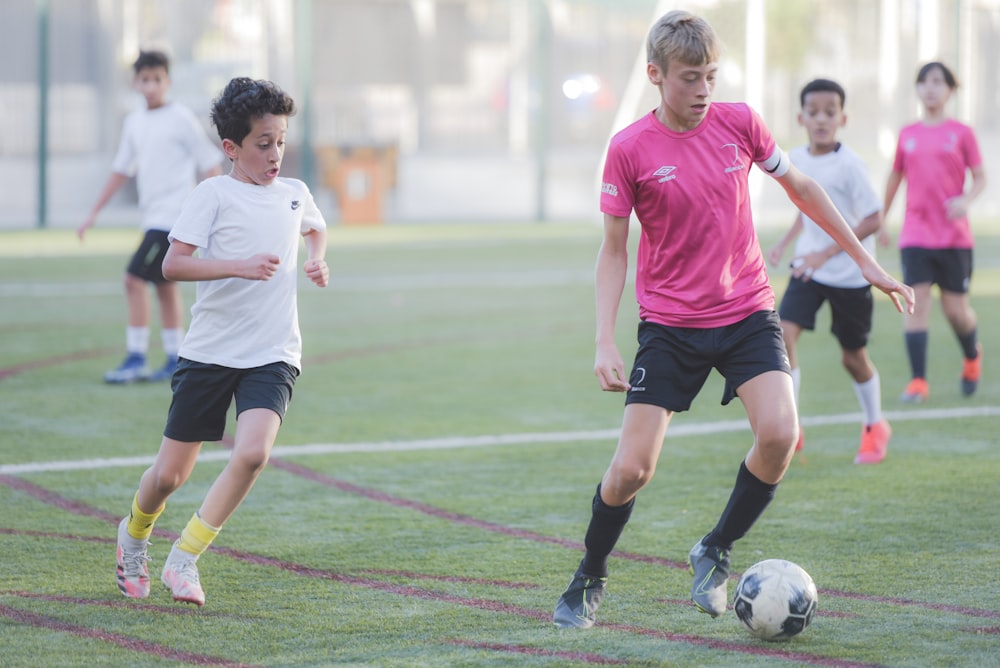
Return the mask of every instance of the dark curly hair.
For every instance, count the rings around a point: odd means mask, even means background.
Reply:
[[[264,80],[255,80],[244,77],[238,77],[231,80],[222,92],[213,102],[211,110],[211,119],[217,130],[221,140],[229,139],[239,145],[251,130],[251,121],[267,114],[282,116],[292,116],[296,112],[294,100],[274,83]]]

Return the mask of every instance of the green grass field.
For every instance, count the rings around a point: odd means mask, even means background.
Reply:
[[[207,443],[192,479],[171,498],[152,545],[154,590],[146,602],[127,601],[115,589],[113,559],[115,527],[158,446],[170,392],[164,384],[106,387],[100,378],[123,354],[124,301],[119,278],[138,233],[97,229],[82,247],[70,231],[0,232],[0,555],[0,666],[182,665],[355,666],[973,666],[996,665],[1000,643],[1000,446],[1000,345],[1000,236],[980,235],[973,291],[986,356],[984,380],[973,399],[959,397],[960,349],[936,309],[931,336],[929,404],[903,407],[895,400],[908,377],[899,315],[879,296],[871,355],[881,372],[885,409],[895,431],[886,462],[874,467],[853,466],[860,428],[857,403],[825,318],[801,343],[806,454],[795,461],[769,511],[733,552],[736,572],[763,558],[789,558],[810,571],[820,591],[820,613],[807,632],[787,643],[762,643],[743,631],[732,611],[713,621],[688,604],[687,549],[716,522],[750,438],[739,403],[719,407],[722,382],[714,375],[689,413],[675,417],[654,481],[643,491],[611,565],[610,586],[595,630],[559,631],[550,622],[553,605],[579,562],[592,492],[612,456],[623,396],[600,393],[593,375],[592,267],[601,232],[596,226],[510,224],[331,229],[331,287],[300,287],[305,366],[269,468],[200,564],[208,604],[201,610],[175,603],[157,580],[164,556],[224,463],[225,447]],[[635,305],[628,287],[618,335],[624,357],[634,354]],[[882,253],[886,267],[898,271],[895,251]]]

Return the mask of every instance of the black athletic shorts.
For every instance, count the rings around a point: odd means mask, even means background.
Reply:
[[[291,399],[294,385],[299,372],[296,368],[284,362],[278,362],[255,368],[239,369],[196,362],[181,357],[171,382],[173,395],[163,436],[184,442],[220,441],[224,434],[228,409],[235,398],[237,416],[245,410],[257,408],[271,409],[283,420]]]
[[[923,283],[936,283],[944,291],[963,294],[968,292],[973,269],[973,249],[955,248],[932,249],[913,247],[901,248],[901,260],[904,283],[911,286]]]
[[[638,327],[639,347],[629,381],[631,386],[626,396],[626,404],[639,403],[656,405],[675,412],[688,410],[695,396],[699,393],[712,369],[717,369],[726,381],[721,404],[727,405],[736,395],[736,389],[745,382],[767,371],[778,370],[790,373],[790,368],[776,311],[759,311],[736,323],[721,327],[704,329],[666,326],[646,321],[641,322]]]
[[[126,269],[127,273],[141,279],[157,284],[161,284],[167,282],[162,273],[163,260],[169,247],[168,231],[151,229],[146,231],[140,245],[132,257]]]
[[[837,339],[843,350],[857,350],[867,346],[872,324],[873,300],[870,286],[855,288],[843,288],[827,286],[814,280],[805,281],[792,276],[779,307],[780,320],[791,322],[807,330],[814,330],[817,313],[826,300],[830,303],[832,319],[831,332]]]

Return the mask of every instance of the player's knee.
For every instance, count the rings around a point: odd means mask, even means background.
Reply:
[[[655,471],[655,466],[642,462],[632,461],[630,462],[619,462],[612,468],[612,483],[617,494],[624,497],[630,497],[651,481]]]
[[[262,445],[258,446],[254,445],[244,445],[234,451],[231,461],[237,464],[245,471],[254,474],[256,474],[263,470],[269,460],[269,448]]]
[[[163,469],[154,469],[151,482],[158,497],[165,497],[170,495],[180,487],[185,482],[186,478],[179,471],[175,471]]]
[[[793,448],[798,439],[799,431],[799,424],[794,421],[773,422],[761,429],[757,435],[757,443],[763,452],[783,453]]]

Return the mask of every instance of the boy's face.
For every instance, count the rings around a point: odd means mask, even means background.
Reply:
[[[240,181],[257,185],[269,185],[277,178],[285,149],[285,143],[288,121],[287,117],[267,114],[259,118],[252,119],[250,132],[243,140],[241,145],[229,139],[223,140],[223,148],[227,155],[233,162],[231,175]]]
[[[936,110],[943,108],[950,98],[952,91],[948,84],[942,71],[939,67],[932,67],[927,72],[923,80],[917,83],[917,93],[922,103],[927,109]]]
[[[714,62],[702,65],[693,65],[675,61],[669,63],[665,74],[657,64],[647,63],[647,74],[650,81],[658,88],[661,98],[661,104],[658,110],[658,118],[671,130],[682,132],[693,129],[699,125],[708,112],[720,65]]]
[[[134,77],[134,87],[146,98],[147,108],[154,109],[162,106],[165,102],[166,94],[170,86],[170,77],[165,67],[159,66],[142,68]]]
[[[799,122],[807,131],[811,151],[825,152],[835,149],[837,142],[837,132],[839,128],[845,126],[846,120],[839,94],[832,91],[813,91],[805,95],[804,104],[798,116]]]

